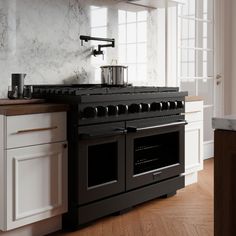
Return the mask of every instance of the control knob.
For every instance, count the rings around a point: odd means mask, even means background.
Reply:
[[[97,109],[97,116],[100,117],[106,116],[108,113],[108,107],[100,106],[98,106]]]
[[[128,105],[119,104],[118,107],[118,113],[119,115],[124,114],[126,114],[128,111]]]
[[[108,111],[108,115],[111,116],[119,114],[118,113],[118,109],[119,111],[118,106],[114,105],[110,105],[107,107]]]
[[[137,113],[141,111],[142,107],[142,105],[140,104],[132,104],[130,105],[129,105],[128,109],[129,113]]]
[[[163,110],[167,110],[170,109],[170,102],[162,102],[163,106],[162,108]]]
[[[183,108],[184,106],[184,101],[177,101],[177,108]]]
[[[162,102],[155,102],[151,103],[151,105],[150,110],[153,111],[158,111],[162,110],[163,106]]]
[[[149,112],[151,108],[151,105],[148,103],[141,103],[142,109],[141,108],[142,112]]]
[[[92,118],[96,117],[97,113],[97,108],[95,107],[86,107],[85,109],[84,107],[83,113],[83,117],[88,118]]]
[[[170,101],[170,109],[177,109],[177,101]]]

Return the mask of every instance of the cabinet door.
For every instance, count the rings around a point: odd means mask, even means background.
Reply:
[[[7,209],[6,230],[12,229],[21,226],[57,215],[63,213],[67,210],[67,145],[64,141],[60,143],[48,144],[8,150],[7,151]]]
[[[202,121],[198,122],[193,122],[188,124],[185,128],[185,172],[186,174],[200,170],[203,168],[203,141],[203,125]]]

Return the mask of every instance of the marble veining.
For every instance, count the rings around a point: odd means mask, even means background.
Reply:
[[[236,115],[225,115],[227,116],[220,117],[216,117],[212,118],[212,125],[213,129],[217,129],[228,130],[236,131]]]
[[[1,9],[0,10],[0,51],[4,49],[5,47],[6,49],[7,33],[8,26],[7,21],[7,15],[3,8]]]
[[[100,6],[109,8],[109,12],[107,26],[107,31],[108,37],[113,37],[118,41],[118,30],[116,20],[118,16],[117,10],[114,6],[117,1],[105,0],[94,1],[78,0],[0,0],[0,69],[1,73],[0,78],[0,97],[6,97],[7,91],[7,86],[10,85],[11,77],[11,73],[27,73],[25,84],[81,83],[95,83],[95,72],[99,71],[99,65],[93,64],[91,60],[92,47],[89,41],[82,46],[79,37],[80,34],[90,35],[91,28],[90,15],[90,7],[94,4]],[[157,23],[154,11],[148,20],[149,28],[153,30],[153,34],[149,36],[150,41],[147,43],[148,57],[152,59],[148,65],[148,76],[150,83],[154,83],[157,79],[158,74],[156,68],[157,61],[156,56],[156,36],[155,31],[157,27]],[[107,60],[106,64],[114,58],[117,58],[118,49],[107,49]],[[100,58],[94,60],[102,61]]]

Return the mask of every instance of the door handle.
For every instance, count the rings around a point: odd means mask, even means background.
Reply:
[[[80,133],[79,135],[79,139],[83,140],[95,138],[104,138],[112,136],[120,135],[128,133],[126,129],[118,128],[116,129],[115,129],[109,132],[89,133]]]
[[[128,133],[131,132],[136,132],[146,130],[160,128],[168,127],[172,126],[183,125],[187,125],[187,122],[185,121],[179,121],[181,122],[176,122],[165,124],[158,125],[154,126],[142,127],[143,128],[132,127],[134,126],[127,127],[127,131]]]
[[[222,80],[222,75],[218,74],[216,76],[216,83],[217,85],[221,84]]]

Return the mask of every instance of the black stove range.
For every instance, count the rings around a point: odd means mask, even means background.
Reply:
[[[162,196],[168,197],[174,195],[177,190],[184,187],[184,150],[185,100],[186,92],[181,92],[175,87],[134,87],[130,85],[125,87],[85,84],[87,85],[34,85],[33,98],[44,98],[51,102],[61,102],[70,104],[71,108],[67,116],[68,158],[68,213],[63,215],[63,229],[75,229],[101,217],[114,213],[121,212],[143,202]]]
[[[33,98],[43,98],[55,102],[60,102],[74,104],[78,110],[78,115],[81,125],[89,123],[101,123],[122,120],[132,120],[132,119],[171,115],[180,113],[184,108],[184,100],[185,92],[179,92],[178,87],[142,87],[128,86],[124,87],[120,86],[110,86],[98,84],[83,84],[79,85],[38,85],[34,86]]]

